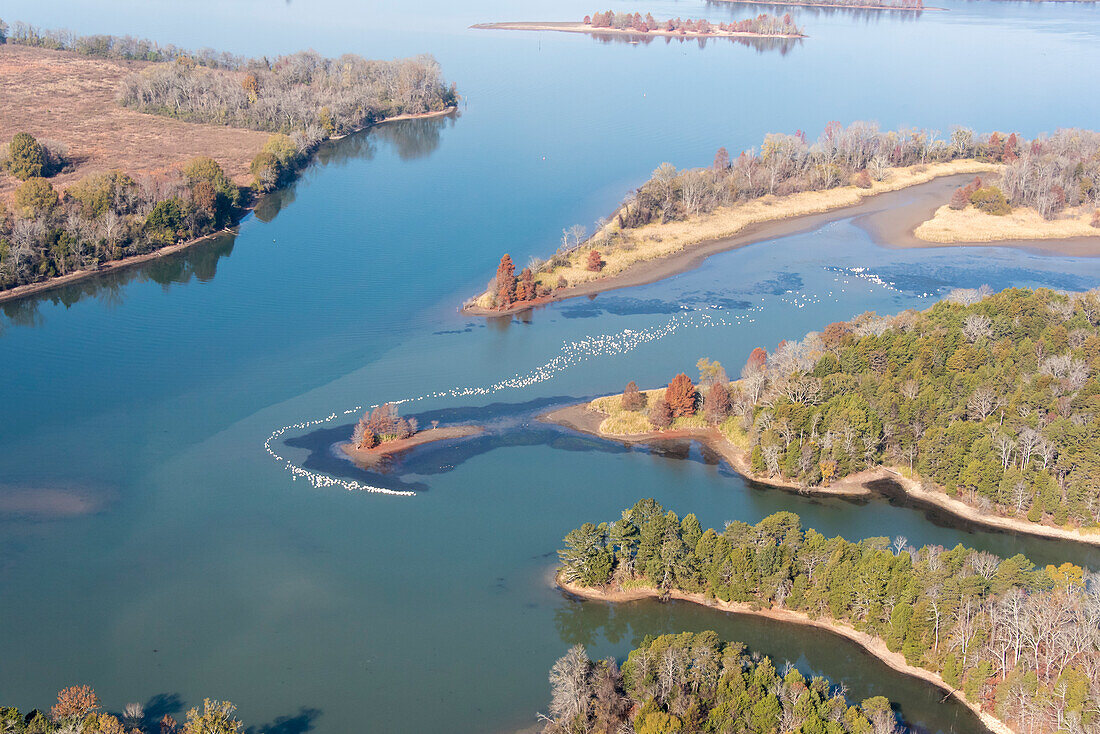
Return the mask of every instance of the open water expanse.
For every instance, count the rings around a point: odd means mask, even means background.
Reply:
[[[60,687],[89,682],[114,711],[138,699],[150,714],[176,713],[207,696],[232,700],[258,732],[505,732],[531,726],[549,701],[547,669],[575,641],[595,655],[625,655],[645,634],[707,629],[847,686],[851,698],[887,695],[907,722],[930,732],[980,732],[974,716],[925,684],[892,672],[849,642],[815,631],[678,604],[607,605],[570,601],[549,583],[561,537],[581,522],[607,520],[647,495],[709,527],[790,509],[827,536],[905,535],[911,544],[963,544],[1046,563],[1067,560],[1100,569],[1100,552],[1069,544],[976,531],[900,503],[814,499],[751,485],[695,445],[627,449],[533,421],[548,407],[638,384],[655,387],[707,355],[736,371],[751,351],[858,314],[926,307],[955,286],[1095,288],[1100,262],[995,248],[893,250],[881,246],[851,220],[712,257],[700,268],[660,283],[552,305],[521,319],[487,322],[458,315],[460,301],[484,286],[505,250],[519,263],[554,250],[563,228],[604,216],[660,162],[705,166],[723,144],[735,155],[770,131],[818,133],[830,119],[932,128],[947,136],[954,124],[1033,135],[1061,127],[1097,127],[1100,107],[1091,76],[1100,65],[1100,9],[1077,3],[937,2],[950,8],[918,15],[791,9],[809,38],[774,48],[723,42],[607,43],[581,35],[469,30],[476,21],[577,19],[598,9],[573,0],[388,3],[293,0],[39,2],[6,0],[3,19],[260,55],[300,50],[388,57],[433,52],[465,98],[455,118],[385,125],[328,146],[296,185],[267,201],[231,236],[150,264],[2,307],[0,322],[0,499],[31,488],[81,496],[85,512],[0,515],[0,704],[47,708]],[[380,476],[367,475],[331,451],[362,405],[425,396],[402,412],[486,424],[486,435],[414,452]],[[613,10],[730,21],[761,12],[761,7],[662,0],[643,6],[613,0]],[[415,495],[397,496],[313,485],[296,471]]]

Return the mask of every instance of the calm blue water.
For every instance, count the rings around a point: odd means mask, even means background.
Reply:
[[[1081,94],[1079,71],[1100,64],[1100,10],[1082,5],[969,2],[914,17],[795,10],[810,37],[783,52],[717,43],[606,44],[579,35],[469,31],[474,21],[575,18],[595,9],[577,2],[388,5],[328,2],[125,2],[40,4],[8,0],[3,18],[256,54],[312,48],[385,57],[432,51],[466,97],[457,119],[386,126],[332,146],[297,184],[244,223],[239,235],[130,272],[4,308],[0,321],[0,495],[18,488],[62,488],[102,504],[96,514],[60,519],[0,516],[0,699],[21,707],[47,706],[59,687],[88,681],[115,710],[136,699],[167,711],[212,696],[230,698],[253,725],[281,723],[284,731],[504,731],[530,725],[548,700],[547,668],[575,640],[621,656],[646,633],[710,628],[846,684],[854,697],[887,694],[909,721],[932,731],[975,731],[974,720],[933,690],[891,673],[846,643],[787,627],[674,605],[608,606],[568,602],[546,582],[562,534],[585,520],[610,519],[644,495],[713,526],[791,509],[821,531],[853,538],[904,533],[912,543],[954,543],[1100,567],[1096,551],[969,530],[885,501],[820,501],[752,487],[694,447],[631,451],[532,422],[544,407],[618,389],[629,380],[655,386],[705,354],[736,369],[751,351],[870,309],[883,313],[928,305],[952,287],[1035,285],[1074,289],[1096,286],[1100,260],[1048,257],[1004,249],[887,250],[850,221],[713,257],[699,269],[661,283],[556,305],[510,323],[467,320],[455,308],[488,280],[503,250],[519,262],[554,249],[562,228],[602,216],[663,160],[704,165],[721,144],[736,152],[773,130],[818,132],[829,120],[876,119],[885,127],[1011,129],[1029,135],[1063,126],[1096,127],[1100,98]],[[329,451],[344,416],[313,431],[288,431],[274,448],[289,459],[335,476],[419,491],[412,499],[313,488],[267,457],[262,442],[279,427],[370,403],[493,383],[532,372],[546,380],[477,397],[428,399],[408,409],[488,423],[489,435],[412,454],[381,477],[369,477]],[[667,1],[637,8],[654,14],[733,19],[759,9]],[[631,349],[609,354],[571,345],[606,333]],[[566,349],[565,369],[542,370]]]

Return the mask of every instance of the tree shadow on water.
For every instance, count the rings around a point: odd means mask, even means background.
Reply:
[[[245,730],[245,734],[304,734],[313,730],[316,721],[322,713],[319,709],[302,706],[297,713],[291,716],[279,716],[270,723],[262,725],[249,727]]]
[[[185,706],[184,702],[178,693],[162,693],[152,696],[144,705],[145,722],[147,730],[156,730],[161,720],[167,715],[177,720],[181,719]]]

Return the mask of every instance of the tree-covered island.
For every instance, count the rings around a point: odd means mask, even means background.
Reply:
[[[1006,559],[962,547],[912,547],[904,537],[849,541],[802,528],[798,515],[781,511],[754,525],[736,521],[705,532],[693,513],[681,518],[649,498],[626,510],[615,522],[587,523],[567,534],[557,577],[564,590],[586,597],[621,601],[649,596],[681,599],[735,612],[761,615],[822,628],[852,639],[896,669],[940,685],[981,716],[991,730],[1001,732],[1093,732],[1100,700],[1100,587],[1073,563],[1037,568],[1021,554]],[[638,701],[659,716],[680,716],[694,701],[666,695],[650,686]],[[703,722],[659,731],[779,731],[754,728],[742,719],[716,729]]]

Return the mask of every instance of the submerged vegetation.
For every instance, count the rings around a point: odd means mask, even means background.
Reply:
[[[1025,732],[1095,732],[1100,701],[1100,582],[1072,563],[1037,568],[1021,554],[1006,559],[960,546],[948,550],[940,546],[911,547],[905,538],[872,538],[856,543],[803,529],[798,515],[780,511],[756,525],[730,521],[723,530],[703,530],[695,515],[678,516],[651,499],[642,500],[612,523],[586,524],[568,534],[560,554],[560,579],[580,587],[646,588],[661,592],[699,593],[710,599],[742,603],[752,610],[779,608],[800,612],[812,619],[836,620],[884,641],[889,651],[902,654],[909,664],[934,672],[971,703]],[[697,726],[684,731],[727,731]]]
[[[753,654],[740,642],[724,642],[715,631],[646,637],[620,668],[615,658],[592,661],[582,645],[575,646],[554,664],[550,674],[552,696],[544,734],[632,731],[641,734],[706,731],[739,734],[780,731],[828,734],[900,734],[902,730],[887,698],[871,697],[858,705],[848,703],[844,692],[821,677],[807,678],[789,664],[780,674],[770,659]]]

